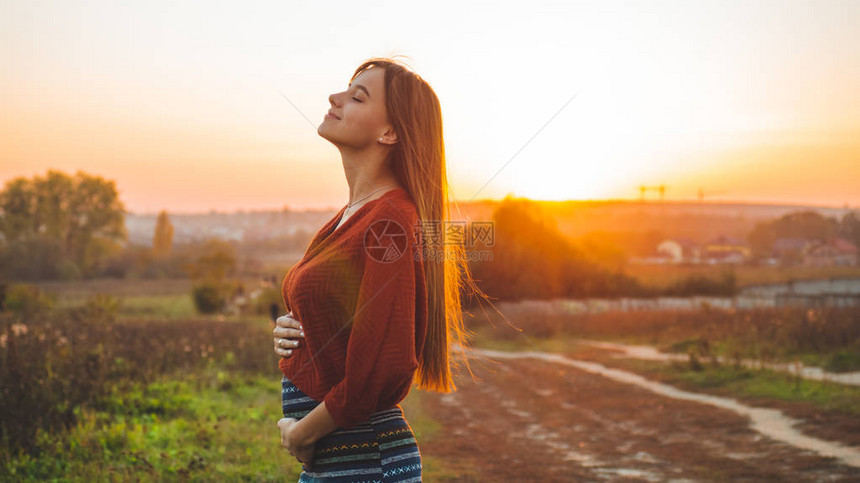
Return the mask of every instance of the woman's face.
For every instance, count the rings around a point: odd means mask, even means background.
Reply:
[[[379,143],[379,138],[383,136],[383,142],[389,143],[392,131],[387,119],[384,91],[384,69],[374,66],[362,72],[351,82],[346,90],[329,96],[331,107],[329,112],[335,114],[336,118],[327,113],[318,128],[318,134],[338,146],[347,146],[359,149]]]

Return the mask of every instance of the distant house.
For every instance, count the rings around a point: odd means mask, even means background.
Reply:
[[[742,263],[750,257],[751,253],[751,248],[748,243],[741,239],[722,235],[704,244],[703,249],[703,256],[704,260],[710,263]]]
[[[811,242],[810,240],[802,238],[778,238],[773,244],[771,248],[772,257],[782,261],[787,260],[791,260],[798,261],[802,260],[806,248]]]
[[[853,266],[857,265],[859,248],[851,242],[843,238],[837,237],[824,241],[817,241],[810,244],[804,252],[803,264],[810,266]]]
[[[661,256],[666,258],[673,263],[698,263],[700,256],[700,249],[697,243],[689,239],[683,238],[666,239],[657,246],[657,253]]]

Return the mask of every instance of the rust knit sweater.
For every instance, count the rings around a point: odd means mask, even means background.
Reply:
[[[348,429],[365,420],[374,412],[394,407],[408,395],[425,339],[427,319],[427,303],[423,260],[420,255],[417,211],[407,191],[401,188],[396,188],[362,205],[335,230],[346,208],[342,208],[313,238],[303,258],[289,270],[283,282],[282,291],[287,308],[302,324],[305,336],[289,358],[280,358],[279,366],[284,375],[308,396],[324,403],[339,427]]]

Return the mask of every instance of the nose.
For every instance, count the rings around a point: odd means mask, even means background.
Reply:
[[[335,93],[336,94],[331,94],[328,99],[330,103],[333,107],[337,107],[336,104],[337,94]]]

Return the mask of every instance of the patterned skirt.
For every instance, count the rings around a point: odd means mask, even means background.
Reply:
[[[420,451],[411,428],[405,418],[401,406],[397,405],[392,408],[376,412],[363,422],[350,429],[339,428],[317,441],[310,467],[303,464],[299,482],[372,482],[376,483],[401,482],[420,482],[422,466]],[[309,397],[284,376],[282,383],[282,405],[284,417],[301,419],[321,403]]]

